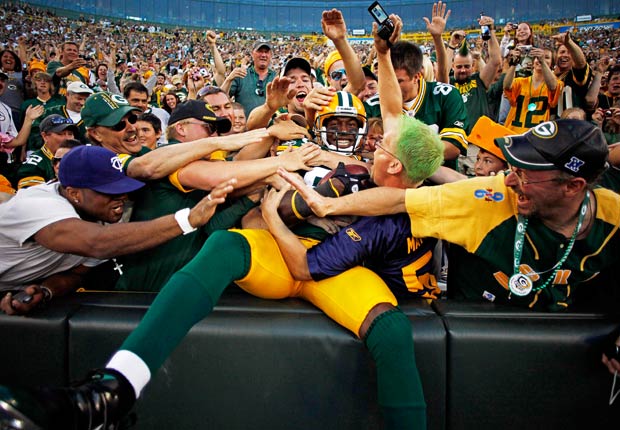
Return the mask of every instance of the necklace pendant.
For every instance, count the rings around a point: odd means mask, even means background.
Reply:
[[[536,110],[536,104],[534,103],[529,103],[527,107],[527,110],[531,112],[535,110]]]
[[[518,296],[527,296],[531,292],[533,287],[533,283],[531,279],[527,276],[520,273],[511,276],[508,283],[510,291],[514,294]]]

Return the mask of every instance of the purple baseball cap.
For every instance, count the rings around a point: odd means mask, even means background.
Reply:
[[[124,194],[138,189],[145,185],[144,183],[129,177],[124,173],[121,159],[113,152],[102,147],[85,145],[72,148],[62,159],[59,169],[58,177],[61,184],[66,187],[86,188],[105,194]]]

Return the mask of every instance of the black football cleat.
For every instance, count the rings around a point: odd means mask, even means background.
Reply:
[[[113,369],[100,369],[90,373],[86,380],[68,387],[43,387],[32,389],[17,389],[0,386],[0,430],[106,430],[119,428],[120,423],[127,423],[126,417],[135,402],[135,393],[133,388],[123,375]]]

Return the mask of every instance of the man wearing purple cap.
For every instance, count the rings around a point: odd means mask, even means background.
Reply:
[[[11,200],[0,206],[0,251],[3,256],[0,266],[0,291],[14,291],[5,294],[0,304],[3,311],[9,314],[26,313],[43,301],[48,301],[55,295],[62,295],[72,291],[80,285],[81,277],[89,268],[100,264],[102,260],[151,248],[193,229],[203,226],[213,215],[215,208],[233,188],[234,180],[227,181],[214,188],[211,193],[181,214],[172,214],[142,223],[119,223],[129,193],[143,187],[143,183],[128,177],[122,171],[122,162],[116,154],[102,147],[80,146],[70,151],[61,162],[58,182],[20,190]]]

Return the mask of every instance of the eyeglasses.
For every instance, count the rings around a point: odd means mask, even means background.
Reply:
[[[127,127],[127,123],[131,124],[135,124],[138,118],[135,114],[132,114],[128,115],[116,124],[113,126],[107,127],[114,131],[118,132],[123,131]]]
[[[345,77],[346,75],[346,71],[345,69],[342,69],[331,72],[330,75],[331,79],[335,81],[340,81],[344,75]]]
[[[205,122],[200,121],[200,122],[187,121],[186,124],[192,124],[201,126],[206,129],[209,135],[213,134],[215,131],[215,130],[212,124]]]
[[[385,148],[382,143],[382,138],[381,141],[376,141],[375,144],[376,147],[379,148],[397,160],[403,165],[403,168],[405,168],[405,166],[399,158],[393,153]]]
[[[507,176],[511,173],[514,173],[518,180],[521,186],[527,185],[531,185],[536,184],[548,182],[565,182],[567,179],[556,177],[544,180],[535,181],[531,181],[523,178],[523,171],[517,168],[513,168],[505,171],[505,176]]]
[[[260,97],[266,96],[265,95],[264,84],[263,80],[259,80],[258,82],[257,80],[255,94]]]
[[[55,165],[61,162],[62,158],[63,157],[53,157],[51,161],[53,165]]]

